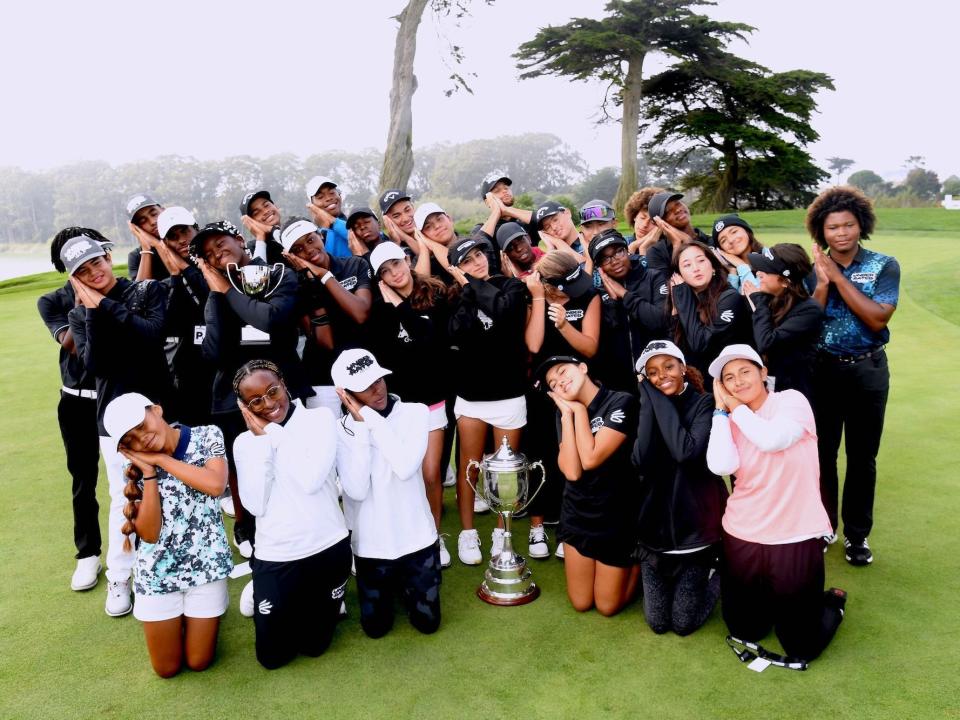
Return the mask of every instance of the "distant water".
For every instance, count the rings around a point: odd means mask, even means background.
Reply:
[[[38,255],[22,255],[1,253],[0,258],[0,281],[53,270],[49,257]]]

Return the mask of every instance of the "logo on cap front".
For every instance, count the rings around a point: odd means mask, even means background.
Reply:
[[[457,246],[457,251],[460,252],[474,244],[473,240],[469,240]]]
[[[132,212],[135,207],[146,200],[146,196],[142,195],[137,195],[130,199],[127,206],[127,213]]]
[[[368,355],[362,356],[352,363],[347,366],[347,371],[350,376],[353,376],[367,368],[373,366],[373,359]]]
[[[71,262],[86,253],[92,246],[90,242],[84,240],[75,244],[68,249],[64,255],[64,260]]]
[[[536,217],[539,221],[544,215],[550,208],[546,207],[540,207],[537,212]]]
[[[399,196],[401,192],[395,191],[391,191],[384,194],[381,201],[385,203],[393,200]]]
[[[716,232],[720,232],[725,227],[725,223],[722,221],[717,221],[714,226],[715,233]]]

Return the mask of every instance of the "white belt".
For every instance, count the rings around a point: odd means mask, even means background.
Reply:
[[[96,391],[87,389],[75,389],[64,386],[60,389],[65,393],[78,397],[90,399],[96,399],[97,397]]]

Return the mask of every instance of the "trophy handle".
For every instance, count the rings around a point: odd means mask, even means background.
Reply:
[[[477,477],[479,481],[482,473],[482,468],[479,462],[475,460],[469,460],[466,470],[465,479],[468,485],[474,490],[475,494],[482,498],[485,502],[487,500],[486,496],[478,489],[478,485],[470,481],[470,471],[473,466],[478,467],[478,473]]]
[[[540,460],[530,464],[531,472],[535,468],[539,467],[541,474],[541,480],[535,491],[530,495],[522,507],[516,508],[514,512],[518,513],[528,508],[542,488],[546,479],[545,468]]]
[[[271,288],[264,294],[263,299],[265,299],[271,295],[279,286],[282,281],[285,270],[285,266],[281,263],[278,262],[273,265],[272,270],[276,270],[279,266],[280,270],[280,277],[275,285]]]
[[[239,268],[237,263],[228,263],[226,267],[226,271],[227,278],[233,288],[243,295],[244,291],[240,288],[238,288],[233,279],[233,275],[239,273]]]

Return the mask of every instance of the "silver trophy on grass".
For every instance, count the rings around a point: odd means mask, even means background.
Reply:
[[[267,265],[249,264],[240,268],[236,263],[227,263],[227,278],[235,290],[252,298],[265,301],[277,288],[282,280],[285,269],[283,263],[276,263],[272,266]],[[270,340],[269,334],[249,325],[244,325],[241,330],[241,345],[268,344]],[[271,285],[272,273],[279,268],[280,276],[275,284]],[[234,277],[239,278],[240,286],[235,282]]]
[[[527,567],[525,559],[514,551],[512,544],[511,522],[514,515],[526,509],[536,496],[545,482],[545,471],[541,461],[529,463],[525,456],[512,450],[505,435],[497,452],[484,456],[482,462],[471,460],[467,467],[467,481],[478,495],[503,519],[504,531],[503,549],[498,555],[491,558],[482,583],[477,591],[478,597],[485,602],[496,605],[521,605],[535,600],[540,595],[540,589],[531,579],[531,570]],[[533,469],[539,467],[542,479],[534,492],[530,493],[530,478]],[[475,486],[470,480],[470,472],[473,465],[477,467],[479,473]]]

